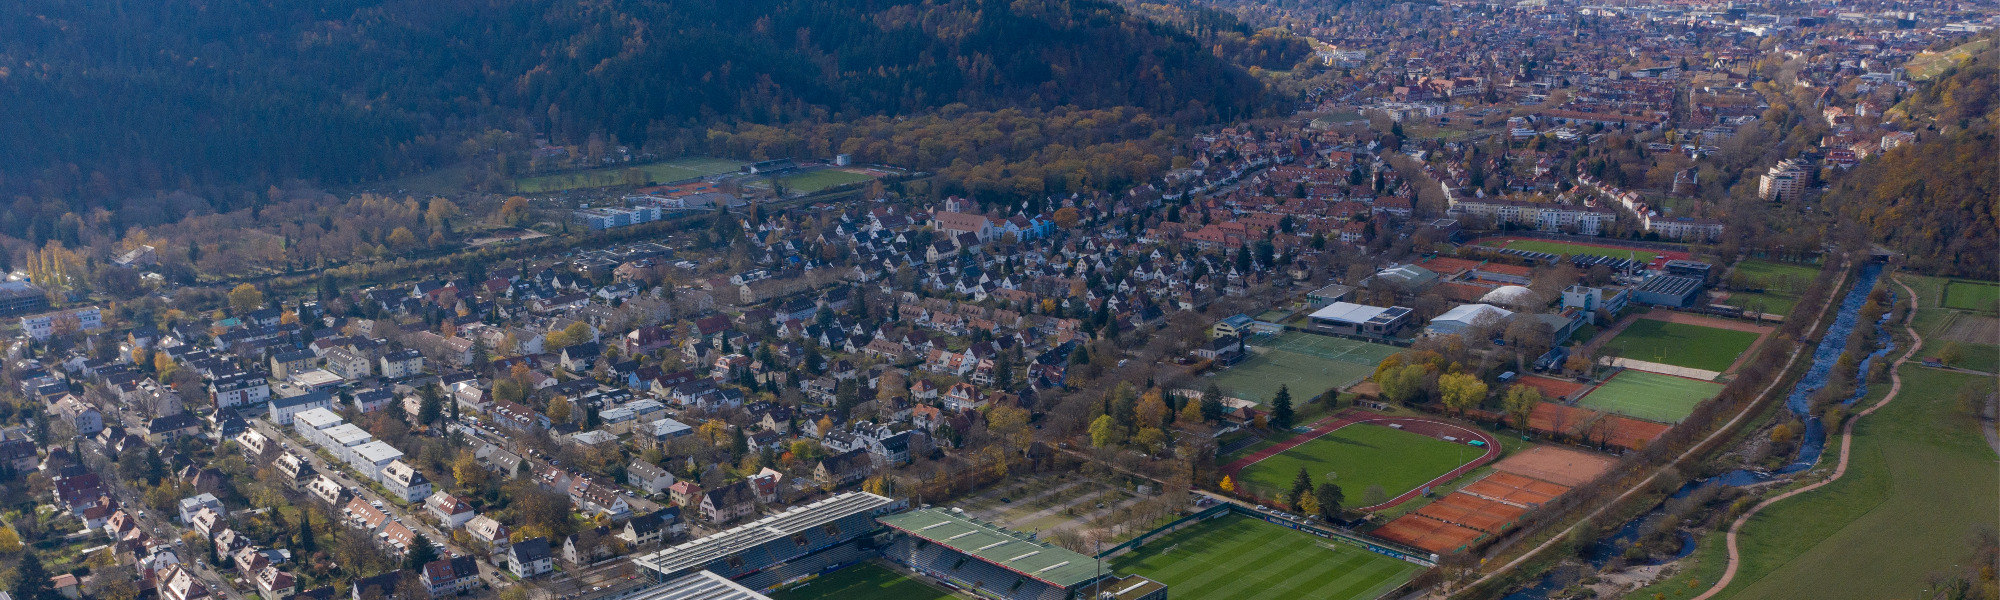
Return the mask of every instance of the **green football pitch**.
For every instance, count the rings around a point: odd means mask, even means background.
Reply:
[[[1303,466],[1316,484],[1330,482],[1340,485],[1347,498],[1346,506],[1359,506],[1364,503],[1363,494],[1372,486],[1380,486],[1388,498],[1394,498],[1483,455],[1482,449],[1383,426],[1367,424],[1352,424],[1243,468],[1236,479],[1250,487],[1250,491],[1264,497],[1272,497],[1290,487],[1299,469]]]
[[[1649,319],[1638,319],[1605,346],[1616,349],[1623,358],[1719,372],[1725,372],[1758,338],[1758,333],[1723,329]]]
[[[1421,566],[1241,515],[1220,517],[1147,542],[1144,546],[1112,560],[1109,567],[1118,574],[1138,574],[1166,584],[1172,597],[1217,600],[1276,598],[1310,598],[1324,600],[1372,600],[1397,589],[1422,570]]]
[[[772,594],[773,600],[951,600],[956,596],[876,564],[864,562],[819,577],[804,585]]]
[[[1603,385],[1591,391],[1577,402],[1578,406],[1616,413],[1662,423],[1677,423],[1691,413],[1696,405],[1717,395],[1724,386],[1720,384],[1629,369],[1620,372]]]
[[[1398,351],[1395,347],[1367,342],[1296,332],[1287,332],[1272,336],[1260,336],[1248,340],[1248,344],[1257,348],[1242,363],[1215,373],[1211,381],[1227,395],[1267,405],[1282,386],[1288,389],[1296,404],[1319,394],[1356,383],[1371,374],[1380,361]]]

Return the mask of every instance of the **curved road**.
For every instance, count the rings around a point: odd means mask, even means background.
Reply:
[[[1692,600],[1707,600],[1719,594],[1731,584],[1742,562],[1739,547],[1739,531],[1750,519],[1767,507],[1785,499],[1814,490],[1832,483],[1843,477],[1848,466],[1855,422],[1885,406],[1897,397],[1901,384],[1899,369],[1922,348],[1923,340],[1911,324],[1921,298],[1906,284],[1899,279],[1891,277],[1909,294],[1911,304],[1904,321],[1905,328],[1913,341],[1910,348],[1890,366],[1891,388],[1878,403],[1848,418],[1843,426],[1839,461],[1831,476],[1821,481],[1789,491],[1761,502],[1736,519],[1727,533],[1726,542],[1729,560],[1725,571],[1713,586]]]

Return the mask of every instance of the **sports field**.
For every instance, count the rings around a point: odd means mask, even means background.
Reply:
[[[1986,313],[1992,313],[2000,308],[2000,284],[1960,280],[1953,280],[1946,284],[1944,290],[1943,305],[1950,308]]]
[[[1616,349],[1621,357],[1718,372],[1725,372],[1759,337],[1757,333],[1722,329],[1650,319],[1637,319],[1604,347]]]
[[[868,181],[874,178],[867,175],[836,169],[820,169],[796,175],[779,177],[778,181],[784,186],[789,193],[798,193],[809,194],[828,188],[848,184]]]
[[[1760,292],[1729,291],[1729,297],[1722,302],[1727,305],[1747,309],[1762,308],[1761,312],[1788,316],[1798,301],[1798,297],[1817,277],[1819,270],[1817,266],[1757,260],[1743,260],[1737,264],[1731,278],[1732,285],[1764,290]]]
[[[1972,531],[2000,526],[2000,497],[1991,492],[2000,482],[1993,463],[2000,458],[1986,445],[1974,419],[1966,418],[1953,406],[1959,389],[1969,384],[1991,390],[1991,380],[1974,375],[1930,369],[1911,363],[1899,369],[1905,385],[1894,402],[1857,422],[1850,463],[1845,477],[1827,486],[1771,506],[1746,523],[1738,538],[1744,561],[1731,586],[1716,598],[1926,598],[1927,578],[1934,573],[1962,573],[1973,560]],[[1707,589],[1726,566],[1722,534],[1710,534],[1691,558],[1682,560],[1682,572],[1625,597],[1631,599],[1685,600]],[[1889,386],[1875,385],[1858,406],[1877,403]]]
[[[1299,469],[1303,466],[1316,484],[1331,482],[1342,487],[1348,507],[1363,505],[1363,493],[1372,486],[1380,486],[1389,498],[1394,498],[1483,455],[1483,449],[1377,425],[1354,423],[1243,468],[1238,474],[1238,480],[1260,496],[1270,497],[1289,489]]]
[[[1263,598],[1310,598],[1322,600],[1373,600],[1401,586],[1421,570],[1421,566],[1237,514],[1211,520],[1153,540],[1142,547],[1112,560],[1109,566],[1116,573],[1141,575],[1167,584],[1172,597],[1223,600]]]
[[[1578,406],[1664,423],[1677,423],[1691,413],[1696,405],[1717,395],[1724,386],[1720,384],[1630,369],[1626,369],[1576,402]]]
[[[1296,404],[1328,390],[1349,385],[1370,375],[1380,361],[1396,352],[1396,348],[1384,345],[1297,332],[1286,332],[1262,341],[1252,340],[1253,354],[1237,365],[1217,372],[1211,381],[1227,395],[1267,405],[1282,385],[1288,387]]]
[[[641,165],[596,169],[516,179],[513,186],[517,193],[546,193],[566,190],[627,185],[626,170],[631,169],[639,171],[644,183],[662,183],[734,171],[740,168],[742,162],[706,157],[686,157],[677,159]]]
[[[771,594],[774,600],[949,600],[956,596],[873,563],[864,562],[822,576],[802,586]]]

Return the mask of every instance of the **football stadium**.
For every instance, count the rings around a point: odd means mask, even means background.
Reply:
[[[730,582],[729,594],[748,589],[757,596],[796,585],[801,592],[809,591],[814,578],[878,557],[928,578],[930,584],[979,597],[997,600],[1061,600],[1091,598],[1118,600],[1165,600],[1167,586],[1141,576],[1117,576],[1097,560],[967,516],[956,510],[929,508],[907,510],[907,502],[858,491],[838,495],[640,557],[635,562],[656,586],[720,590],[714,582]]]

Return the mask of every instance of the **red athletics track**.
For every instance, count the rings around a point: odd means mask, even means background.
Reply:
[[[1419,417],[1390,417],[1349,409],[1320,420],[1310,432],[1299,435],[1231,462],[1223,467],[1222,472],[1233,479],[1243,469],[1266,458],[1279,454],[1351,424],[1366,423],[1382,425],[1400,424],[1402,430],[1437,438],[1452,435],[1478,439],[1486,443],[1486,452],[1481,456],[1419,486],[1383,503],[1359,508],[1363,511],[1374,511],[1389,508],[1416,497],[1424,490],[1449,481],[1497,459],[1501,452],[1497,439],[1482,431],[1434,419]],[[1240,494],[1246,497],[1264,500],[1248,494]]]

